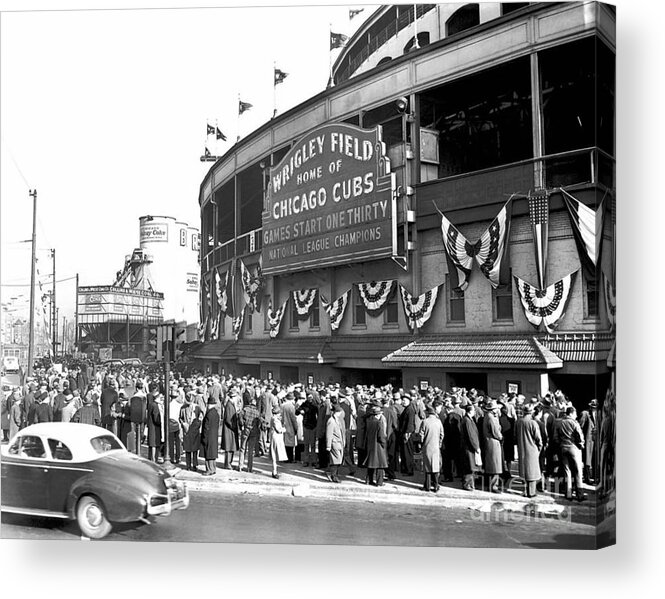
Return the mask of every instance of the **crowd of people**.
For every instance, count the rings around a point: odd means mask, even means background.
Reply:
[[[288,462],[322,470],[330,483],[340,483],[342,468],[351,476],[363,468],[365,485],[383,486],[385,481],[413,477],[416,472],[424,472],[423,491],[436,493],[442,483],[459,479],[463,489],[473,491],[478,481],[489,491],[498,492],[517,479],[529,498],[560,479],[566,498],[584,501],[583,482],[598,485],[601,495],[614,489],[614,395],[608,394],[601,408],[594,398],[580,415],[561,391],[529,399],[519,394],[505,394],[493,399],[478,389],[396,388],[390,386],[290,383],[246,377],[195,374],[185,377],[173,372],[167,382],[162,372],[149,372],[143,367],[95,367],[85,364],[59,370],[41,368],[23,388],[15,387],[2,399],[2,429],[5,442],[24,426],[45,421],[77,422],[101,426],[115,433],[129,450],[137,453],[147,444],[149,459],[161,463],[168,457],[173,462],[198,473],[199,456],[205,463],[204,477],[215,475],[220,451],[224,456],[222,468],[253,472],[254,457],[266,455],[271,458],[273,478],[279,478],[279,462]]]

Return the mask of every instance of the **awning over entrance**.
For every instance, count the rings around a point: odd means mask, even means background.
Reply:
[[[293,339],[273,339],[255,348],[252,357],[260,362],[283,363],[333,364],[337,361],[337,357],[331,348],[328,338],[319,337],[309,339],[305,338]]]
[[[565,362],[573,361],[580,362],[607,361],[615,341],[615,335],[606,331],[605,333],[560,333],[538,337],[539,341],[546,347],[557,355]]]
[[[508,337],[500,335],[454,335],[440,335],[420,338],[394,351],[383,358],[382,363],[397,367],[434,367],[457,368],[496,368],[517,367],[521,369],[555,369],[564,366],[561,358],[545,346],[535,336]]]
[[[221,359],[222,355],[233,345],[234,341],[232,340],[217,340],[204,343],[190,352],[190,357],[197,359]]]

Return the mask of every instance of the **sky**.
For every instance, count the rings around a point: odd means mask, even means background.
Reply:
[[[23,1],[18,12],[2,12],[0,24],[0,125],[1,263],[2,299],[27,316],[31,259],[32,200],[28,190],[37,189],[37,271],[45,287],[50,289],[52,265],[49,249],[56,249],[57,302],[61,316],[74,317],[75,277],[78,272],[81,285],[111,284],[124,259],[139,243],[139,217],[146,214],[169,215],[200,228],[198,197],[200,182],[212,164],[199,161],[207,141],[211,153],[221,156],[238,136],[244,137],[270,119],[273,111],[273,66],[289,74],[276,89],[277,110],[283,112],[325,89],[328,80],[330,60],[329,30],[350,34],[377,6],[369,6],[351,21],[348,5],[233,8],[185,8],[90,10],[24,10],[41,4]],[[228,139],[227,143],[206,138],[206,123],[218,126]],[[238,118],[237,96],[254,106]],[[87,7],[113,7],[114,3],[86,2]],[[76,7],[59,1],[44,7]]]

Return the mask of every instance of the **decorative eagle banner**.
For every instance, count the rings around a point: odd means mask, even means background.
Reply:
[[[246,303],[249,307],[250,312],[259,311],[259,307],[258,296],[261,290],[263,283],[261,273],[261,267],[260,262],[257,266],[257,274],[253,277],[241,259],[240,264],[242,287]]]
[[[336,330],[338,329],[346,309],[351,290],[348,290],[334,301],[329,303],[322,295],[321,300],[323,307],[330,319],[331,330]]]
[[[549,215],[549,192],[542,190],[533,195],[529,194],[528,199],[530,220],[532,228],[536,257],[536,268],[540,289],[544,289],[545,285],[547,263],[548,247]]]
[[[232,285],[232,279],[228,270],[221,276],[218,268],[215,271],[215,289],[219,310],[219,311],[225,315],[233,316]]]
[[[577,271],[568,275],[559,281],[545,289],[538,289],[516,276],[515,278],[520,297],[526,316],[530,323],[537,327],[543,324],[548,333],[553,333],[559,322],[564,315],[571,288]]]
[[[357,285],[359,290],[360,296],[367,311],[376,311],[380,310],[384,307],[392,292],[395,281],[390,279],[389,281],[373,281],[369,283],[358,283]]]
[[[605,206],[605,197],[595,211],[575,198],[563,188],[560,188],[570,217],[571,224],[580,255],[580,260],[588,278],[593,279],[596,275],[596,268],[599,263],[604,224]]]
[[[307,318],[317,298],[318,291],[315,287],[311,289],[292,290],[292,295],[298,316],[301,319]]]
[[[438,296],[439,286],[436,287],[417,297],[412,295],[400,284],[400,290],[404,309],[408,324],[411,329],[415,327],[420,328],[428,321],[432,313]]]
[[[232,331],[234,335],[236,342],[238,339],[242,328],[244,317],[246,306],[243,306],[239,313],[239,315],[232,320]]]
[[[278,335],[280,327],[288,302],[288,297],[281,306],[275,311],[272,310],[272,302],[269,303],[268,308],[268,319],[270,331],[270,337],[274,338]]]
[[[471,244],[447,218],[440,211],[443,242],[447,259],[452,288],[465,291],[468,286],[474,259],[478,264],[482,273],[487,277],[494,288],[509,283],[509,274],[508,245],[512,208],[512,195],[477,242]]]
[[[616,321],[616,304],[615,289],[608,277],[603,273],[602,277],[603,281],[606,310],[611,329],[614,330]]]

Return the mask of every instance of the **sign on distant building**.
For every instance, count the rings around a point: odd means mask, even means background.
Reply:
[[[296,143],[277,166],[271,169],[266,210],[263,214],[262,244],[263,272],[269,274],[308,269],[331,265],[389,257],[395,254],[396,226],[395,180],[381,137],[381,127],[367,130],[346,124],[337,123],[323,126],[311,132]]]
[[[141,222],[140,227],[140,243],[160,241],[167,242],[168,240],[168,226],[163,223],[159,223]]]

